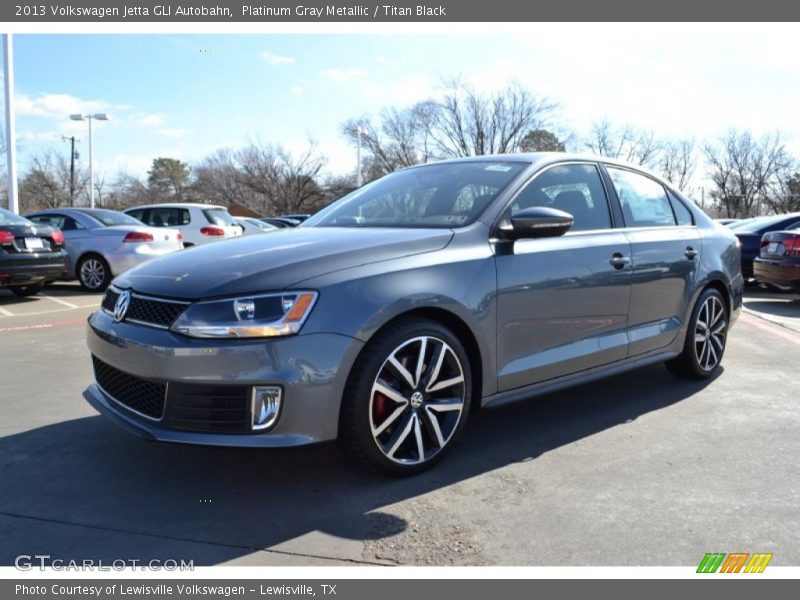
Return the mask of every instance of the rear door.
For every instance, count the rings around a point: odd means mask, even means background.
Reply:
[[[504,391],[578,372],[624,359],[628,353],[627,316],[630,292],[630,243],[622,231],[614,229],[614,221],[598,167],[593,163],[571,163],[552,166],[535,176],[512,202],[503,219],[508,219],[517,211],[535,206],[548,206],[569,212],[575,218],[572,229],[561,237],[519,240],[513,243],[501,242],[496,245],[496,262],[498,285],[497,349],[499,390]]]
[[[675,195],[671,195],[660,182],[639,172],[606,164],[607,172],[620,204],[625,224],[624,231],[631,245],[633,266],[629,318],[630,357],[667,347],[679,333],[690,309],[690,302],[702,250],[700,236],[689,211]]]

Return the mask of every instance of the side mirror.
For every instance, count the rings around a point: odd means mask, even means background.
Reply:
[[[504,227],[501,231],[506,238],[514,240],[528,238],[558,237],[564,234],[570,229],[574,221],[573,216],[566,212],[553,208],[540,206],[524,209],[511,217],[511,227]]]

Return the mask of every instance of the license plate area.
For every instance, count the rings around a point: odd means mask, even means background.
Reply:
[[[24,241],[26,249],[33,250],[43,249],[44,245],[42,239],[37,237],[25,237]]]

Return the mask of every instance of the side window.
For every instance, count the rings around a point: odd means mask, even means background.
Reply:
[[[191,220],[190,215],[190,211],[187,209],[180,209],[179,221],[178,225],[186,225],[190,224]]]
[[[132,217],[141,221],[143,221],[144,211],[143,209],[139,209],[135,210],[132,210],[125,213]]]
[[[61,223],[60,227],[62,231],[72,231],[85,229],[80,223],[71,217],[67,216],[61,216]]]
[[[649,178],[630,171],[608,166],[607,170],[616,190],[621,206],[626,226],[630,227],[675,226],[676,222],[670,202],[662,185]]]
[[[565,211],[573,216],[574,222],[571,231],[606,229],[611,227],[611,220],[608,203],[603,185],[597,168],[591,164],[572,164],[552,167],[535,177],[513,202],[511,206],[511,216],[527,208],[539,206],[549,207]]]
[[[668,194],[678,226],[690,226],[694,224],[693,215],[683,202],[672,193],[668,191]]]
[[[189,223],[189,211],[185,209],[168,207],[170,208],[158,208],[150,209],[147,224],[156,227],[174,227],[184,225]]]
[[[54,215],[39,215],[30,217],[29,216],[29,220],[37,224],[46,225],[59,228],[61,227],[61,217]]]

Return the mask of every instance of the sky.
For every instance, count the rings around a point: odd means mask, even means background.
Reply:
[[[355,149],[340,135],[341,122],[391,106],[403,106],[436,94],[444,78],[457,75],[484,91],[492,91],[515,79],[535,93],[558,103],[557,123],[579,133],[587,131],[592,121],[603,118],[654,130],[658,135],[701,139],[717,137],[732,127],[762,133],[780,130],[800,157],[800,26],[793,24],[522,24],[501,30],[488,25],[483,33],[452,28],[431,33],[333,34],[112,34],[14,34],[17,127],[20,171],[24,171],[33,156],[49,149],[69,155],[61,136],[77,135],[82,161],[88,161],[88,124],[69,120],[69,113],[107,112],[112,120],[95,124],[95,170],[111,181],[120,170],[143,177],[155,156],[168,156],[194,163],[219,147],[239,147],[251,141],[280,144],[297,152],[311,137],[329,157],[328,172],[343,173],[355,170]]]

